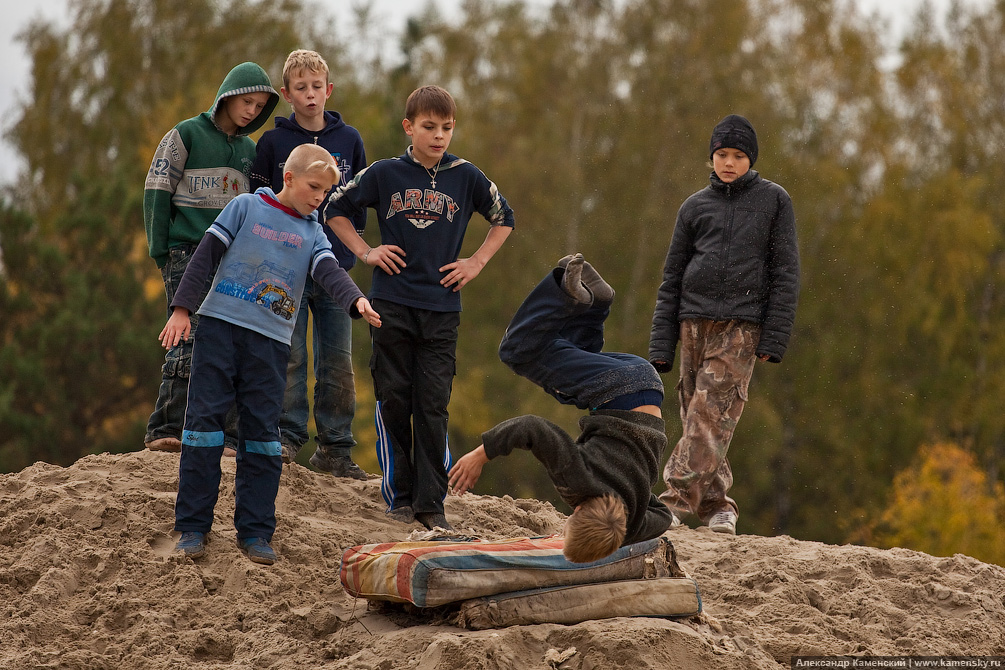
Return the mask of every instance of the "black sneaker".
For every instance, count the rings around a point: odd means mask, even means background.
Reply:
[[[386,516],[393,520],[407,524],[411,524],[415,522],[416,518],[412,507],[408,506],[402,506],[385,511]]]
[[[424,513],[416,513],[414,518],[418,521],[425,527],[430,530],[437,528],[451,532],[453,528],[446,519],[445,515],[441,512],[426,512]]]
[[[318,448],[309,460],[310,464],[320,471],[327,472],[337,477],[348,478],[359,480],[368,480],[368,475],[348,456],[332,456],[324,453]]]

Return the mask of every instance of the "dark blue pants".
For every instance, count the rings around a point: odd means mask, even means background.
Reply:
[[[275,528],[275,501],[278,491],[282,465],[278,423],[285,389],[285,376],[289,353],[288,345],[245,328],[211,317],[202,317],[193,352],[192,370],[182,443],[175,530],[208,533],[212,526],[221,478],[220,462],[224,447],[224,426],[228,412],[236,402],[238,414],[237,470],[235,481],[235,523],[238,539],[258,537],[271,541]]]
[[[581,409],[594,409],[617,397],[643,391],[657,389],[662,393],[662,382],[650,363],[641,357],[631,354],[601,351],[604,343],[604,323],[610,311],[610,304],[585,305],[574,300],[559,286],[565,270],[555,267],[528,295],[510,322],[499,348],[500,357],[513,371],[540,386],[563,404],[572,404]]]
[[[456,365],[456,348],[459,313],[430,311],[381,300],[373,300],[374,309],[381,315],[381,328],[371,328],[372,346],[371,368],[376,399],[377,455],[383,473],[381,493],[389,509],[410,505],[416,513],[443,512],[443,498],[447,492],[447,473],[452,463],[447,437],[448,407]]]

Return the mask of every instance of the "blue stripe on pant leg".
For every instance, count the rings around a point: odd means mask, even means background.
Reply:
[[[247,440],[244,444],[247,453],[253,453],[268,456],[281,456],[282,450],[280,441],[272,441],[264,442]]]
[[[184,430],[182,440],[183,444],[195,447],[215,447],[224,445],[224,431],[206,431]]]
[[[382,416],[382,402],[377,400],[375,411],[375,425],[377,433],[377,443],[376,447],[378,462],[382,470],[381,494],[388,506],[387,510],[393,509],[396,498],[396,493],[393,486],[393,480],[395,472],[393,453],[393,447]]]
[[[453,460],[451,452],[449,446],[449,437],[447,437],[445,445],[444,454],[444,468],[448,473],[453,464]]]

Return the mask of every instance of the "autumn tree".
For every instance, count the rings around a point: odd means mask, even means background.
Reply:
[[[903,547],[939,556],[963,553],[983,561],[1005,566],[1005,534],[999,520],[1005,512],[1005,486],[1000,482],[989,481],[972,452],[952,443],[939,443],[922,447],[914,463],[896,475],[890,501],[868,539],[879,547]]]

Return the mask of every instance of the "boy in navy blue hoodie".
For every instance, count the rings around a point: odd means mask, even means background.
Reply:
[[[382,315],[383,327],[371,330],[373,351],[370,365],[377,403],[378,457],[383,473],[382,492],[391,519],[450,530],[442,510],[451,458],[447,443],[448,406],[455,367],[461,288],[475,278],[508,237],[514,225],[513,212],[495,186],[476,166],[447,152],[455,124],[455,102],[448,92],[438,86],[425,86],[413,91],[406,102],[403,128],[413,141],[403,156],[375,162],[331,196],[326,212],[329,223],[344,243],[363,262],[374,267],[370,300]],[[458,258],[469,219],[476,210],[490,223],[489,235],[470,258]],[[370,207],[375,208],[381,235],[381,245],[370,249],[351,221]]]
[[[313,317],[313,348],[315,380],[314,403],[317,447],[310,460],[312,466],[336,476],[365,480],[368,475],[351,459],[351,450],[355,443],[352,433],[355,404],[354,380],[351,355],[351,320],[326,292],[308,277],[294,330],[280,427],[284,462],[291,463],[308,440],[308,311]],[[366,165],[363,143],[358,131],[344,122],[339,114],[323,109],[335,86],[329,80],[329,69],[323,58],[315,51],[297,50],[289,54],[283,69],[283,86],[280,92],[294,110],[290,117],[275,117],[275,128],[263,134],[258,143],[256,158],[251,171],[251,190],[266,186],[277,192],[282,189],[285,160],[296,146],[306,143],[319,145],[331,154],[341,174],[341,184],[345,184]],[[355,257],[326,225],[325,229],[338,263],[346,270],[353,268]],[[365,220],[365,213],[353,221],[361,229]],[[320,220],[324,221],[324,203],[318,210]]]

